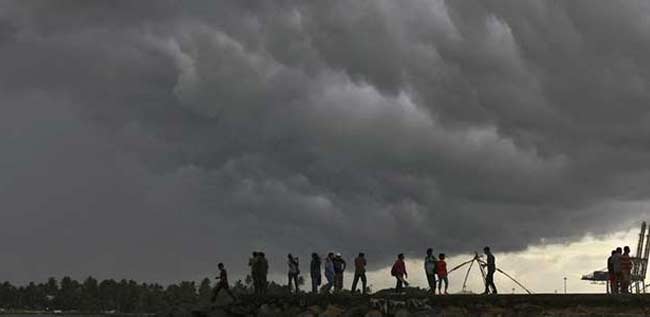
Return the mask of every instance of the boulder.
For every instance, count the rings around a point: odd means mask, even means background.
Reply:
[[[410,317],[411,315],[411,313],[406,309],[398,309],[394,314],[395,317]]]
[[[319,316],[322,317],[339,317],[343,315],[344,309],[341,308],[333,305],[328,305],[325,311],[320,314]]]
[[[312,305],[307,308],[308,311],[314,313],[312,314],[318,315],[323,312],[323,310],[320,306],[316,305]]]
[[[383,317],[383,314],[378,310],[374,309],[369,311],[365,314],[365,317]]]
[[[435,317],[442,316],[440,312],[441,311],[436,311],[433,310],[429,311],[420,311],[412,313],[411,312],[411,317]],[[487,316],[481,315],[475,315],[478,316],[485,317]],[[475,316],[473,313],[472,316]]]
[[[468,311],[465,309],[458,307],[448,307],[444,309],[443,310],[440,315],[442,316],[449,317],[462,317],[470,315]]]
[[[231,315],[224,310],[219,308],[216,309],[212,310],[208,313],[206,315],[210,317],[225,317]]]
[[[260,307],[257,311],[257,316],[260,317],[271,317],[280,316],[284,316],[286,315],[282,314],[282,310],[272,305],[266,304],[264,304],[260,306]]]
[[[357,306],[346,309],[346,310],[343,315],[345,317],[361,317],[365,316],[368,311],[368,307],[364,305],[365,306]]]

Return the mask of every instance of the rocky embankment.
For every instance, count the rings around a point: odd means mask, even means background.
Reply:
[[[542,294],[540,295],[501,295],[495,296],[465,295],[431,296],[396,295],[378,295],[364,296],[340,295],[320,296],[316,295],[286,296],[272,296],[261,298],[250,296],[241,297],[238,301],[224,304],[217,307],[191,312],[195,316],[325,316],[329,317],[338,316],[483,316],[643,316],[650,316],[650,295],[622,295],[616,296],[593,294],[572,294],[566,295]]]

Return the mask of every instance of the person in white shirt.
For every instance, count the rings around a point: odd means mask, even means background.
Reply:
[[[432,248],[428,248],[426,252],[426,256],[424,262],[424,267],[430,289],[435,295],[436,283],[436,268],[438,260],[433,254]]]

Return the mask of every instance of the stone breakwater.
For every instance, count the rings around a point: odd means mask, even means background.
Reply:
[[[250,296],[241,297],[238,301],[191,312],[195,316],[314,316],[366,316],[370,317],[381,316],[501,316],[617,316],[650,316],[650,295],[640,295],[614,296],[595,294],[571,294],[567,295],[541,294],[539,295],[500,295],[496,296],[464,295],[433,296],[391,295],[352,296],[347,295],[315,296],[311,295],[291,296],[272,296],[261,298]]]

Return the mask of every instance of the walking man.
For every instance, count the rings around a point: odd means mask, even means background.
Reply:
[[[487,269],[485,284],[485,290],[483,294],[490,294],[490,287],[492,290],[492,294],[497,294],[497,289],[494,283],[494,274],[496,270],[496,263],[494,255],[491,253],[490,249],[487,245],[484,249],[484,252],[487,257],[487,261],[486,265]]]
[[[631,273],[633,265],[631,258],[629,254],[631,249],[626,245],[623,250],[624,252],[620,259],[620,264],[622,276],[621,287],[621,293],[627,294],[629,291],[631,280]]]
[[[355,294],[357,285],[359,279],[361,279],[362,285],[361,293],[364,295],[366,294],[366,286],[367,282],[366,275],[366,264],[367,264],[364,253],[359,253],[358,257],[354,260],[355,268],[355,273],[352,285],[351,291]]]
[[[298,257],[293,258],[292,254],[288,254],[288,262],[287,260],[289,270],[288,271],[288,288],[291,293],[292,285],[292,281],[294,282],[295,286],[295,292],[297,293],[299,292],[298,277],[300,272],[299,269],[299,262]]]
[[[427,278],[428,284],[432,293],[435,294],[436,284],[436,276],[437,258],[433,254],[433,250],[430,248],[426,250],[426,256],[424,261],[424,265],[425,273]]]
[[[344,270],[345,272],[346,267],[346,263],[344,259],[342,257],[341,253],[337,253],[335,259],[334,257],[333,262],[335,277],[335,291],[337,292],[342,290],[343,286]]]
[[[218,263],[219,275],[214,279],[218,280],[218,282],[214,290],[213,289],[213,294],[211,300],[213,304],[216,300],[216,298],[220,291],[223,290],[231,297],[233,301],[236,301],[235,297],[231,291],[230,291],[228,282],[227,273],[223,264],[224,263]]]
[[[318,289],[321,284],[321,260],[317,253],[312,253],[312,257],[310,265],[310,273],[312,284],[312,293],[316,294],[317,292],[318,294]]]
[[[391,270],[391,275],[396,278],[396,293],[401,293],[404,286],[408,287],[408,283],[404,278],[408,278],[408,274],[406,270],[404,259],[404,254],[400,253],[397,258]]]

